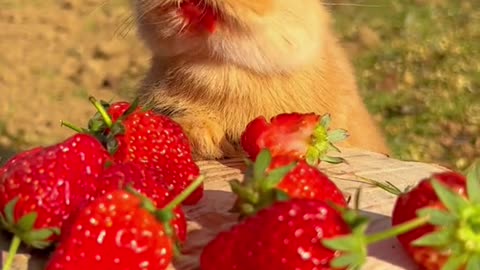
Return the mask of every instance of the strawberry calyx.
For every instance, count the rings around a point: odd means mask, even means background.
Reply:
[[[133,101],[129,106],[129,107],[119,118],[114,121],[107,111],[111,104],[103,100],[99,101],[90,95],[89,100],[93,105],[97,111],[91,119],[89,119],[87,128],[80,128],[67,121],[62,121],[61,125],[69,128],[76,132],[88,134],[93,136],[98,139],[111,155],[115,154],[117,151],[119,146],[116,137],[125,133],[125,128],[122,121],[140,108],[138,98]],[[145,108],[141,108],[141,110],[148,110]]]
[[[358,209],[352,209],[346,208],[330,203],[332,207],[342,214],[342,218],[349,226],[351,230],[351,234],[322,239],[322,244],[327,248],[340,253],[340,255],[332,260],[330,264],[332,268],[359,270],[366,263],[368,254],[368,246],[372,244],[386,240],[407,232],[424,225],[428,222],[428,218],[423,217],[406,222],[393,227],[391,229],[373,234],[366,234],[370,221],[367,217],[359,215]]]
[[[174,243],[173,247],[174,255],[178,257],[181,253],[180,250],[181,244],[170,222],[175,218],[174,210],[201,185],[205,179],[205,175],[201,175],[193,181],[180,193],[171,200],[167,205],[160,209],[156,208],[153,203],[150,199],[139,192],[129,185],[125,188],[127,192],[131,193],[141,199],[141,208],[153,215],[163,226],[166,235],[170,237]]]
[[[139,100],[135,99],[130,105],[128,109],[117,119],[113,121],[111,116],[109,115],[107,111],[110,106],[108,102],[96,100],[92,95],[89,98],[90,101],[97,110],[97,113],[89,120],[87,132],[91,134],[97,138],[106,148],[108,152],[112,155],[116,153],[119,146],[116,137],[125,133],[125,128],[122,122],[127,117],[133,113],[139,108],[138,105]]]
[[[37,212],[32,212],[27,214],[23,216],[16,222],[14,216],[14,210],[19,200],[19,197],[15,197],[6,205],[2,215],[0,215],[0,225],[15,236],[17,237],[23,242],[28,245],[38,249],[43,249],[48,247],[52,242],[48,240],[54,235],[60,235],[60,228],[51,228],[33,229],[38,216]]]
[[[2,213],[0,213],[0,226],[4,228],[7,231],[13,234],[13,238],[10,247],[8,256],[2,270],[6,270],[10,269],[19,247],[22,242],[29,246],[39,249],[44,249],[50,246],[52,243],[49,239],[54,235],[60,235],[60,228],[51,228],[33,229],[38,216],[36,212],[29,213],[21,217],[17,222],[15,221],[14,212],[16,206],[19,200],[19,197],[15,197],[6,205]]]
[[[338,164],[344,162],[344,159],[338,157],[328,156],[327,153],[332,150],[337,152],[341,152],[338,147],[335,146],[335,143],[341,142],[348,138],[348,133],[346,130],[342,129],[329,130],[331,122],[331,118],[329,114],[324,114],[321,118],[318,125],[315,128],[312,134],[311,139],[306,151],[305,158],[307,163],[313,166],[317,165],[322,161],[334,164]]]
[[[271,152],[267,149],[262,149],[253,163],[251,160],[245,160],[247,167],[244,177],[243,183],[236,179],[229,182],[232,191],[237,194],[238,198],[230,212],[239,212],[241,217],[250,216],[255,214],[260,210],[270,206],[274,203],[280,201],[285,201],[289,199],[288,194],[276,188],[282,180],[297,164],[297,162],[293,162],[288,165],[274,169],[267,173],[267,171],[272,161],[272,157]]]
[[[468,270],[477,268],[480,263],[480,192],[480,160],[477,160],[469,169],[466,176],[466,184],[467,198],[455,193],[447,188],[436,179],[431,180],[432,187],[445,209],[431,208],[426,207],[418,210],[417,215],[429,219],[429,223],[439,229],[427,234],[426,234],[412,242],[412,246],[418,246],[434,248],[449,256],[443,269],[460,269],[463,267]]]
[[[350,235],[337,237],[323,241],[324,246],[343,253],[332,261],[332,267],[350,267],[355,270],[366,261],[366,248],[371,244],[395,237],[429,224],[436,227],[434,231],[426,234],[413,241],[411,245],[431,248],[439,251],[443,254],[448,254],[448,258],[442,269],[463,269],[470,270],[477,269],[480,264],[480,192],[480,159],[469,168],[467,175],[467,197],[462,196],[449,189],[433,176],[430,182],[444,209],[428,207],[417,210],[417,217],[406,222],[398,224],[387,230],[370,235],[365,235],[366,221],[360,221]],[[348,215],[354,216],[356,214],[347,210],[343,218],[350,224]]]

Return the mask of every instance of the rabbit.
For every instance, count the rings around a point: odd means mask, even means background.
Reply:
[[[142,105],[151,107],[157,112],[170,117],[181,125],[190,141],[194,160],[218,159],[242,156],[240,137],[247,124],[259,115],[269,118],[281,113],[297,112],[304,113],[330,114],[333,128],[342,128],[348,130],[349,138],[337,146],[360,148],[385,154],[390,153],[383,134],[367,109],[358,91],[353,67],[332,28],[332,16],[329,10],[318,0],[132,0],[137,33],[151,54],[150,66],[141,82],[136,96]]]

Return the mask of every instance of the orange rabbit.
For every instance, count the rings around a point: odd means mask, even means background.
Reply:
[[[358,92],[351,65],[332,30],[329,13],[319,0],[183,0],[133,0],[139,34],[152,53],[151,66],[138,94],[142,103],[152,105],[158,112],[168,115],[181,124],[191,141],[195,159],[217,159],[239,155],[239,138],[247,123],[261,114],[268,118],[283,112],[314,112],[319,114],[330,113],[332,117],[332,128],[346,128],[351,136],[339,146],[351,146],[384,153],[389,152],[382,135],[366,108]]]

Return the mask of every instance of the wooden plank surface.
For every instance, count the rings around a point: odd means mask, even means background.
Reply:
[[[390,214],[392,210],[395,197],[379,189],[359,182],[357,176],[365,177],[380,181],[389,181],[402,189],[413,184],[432,173],[447,170],[437,165],[396,160],[380,154],[353,149],[342,149],[340,156],[346,159],[347,163],[334,165],[328,164],[323,164],[319,167],[333,179],[346,195],[353,194],[356,188],[363,187],[360,208],[363,214],[368,216],[371,220],[370,232],[384,230],[390,226]],[[227,181],[233,179],[242,179],[242,172],[244,168],[242,160],[231,160],[220,161],[199,161],[198,165],[206,176],[205,187],[205,195],[201,202],[196,206],[185,208],[189,220],[189,231],[188,240],[184,250],[184,255],[168,269],[173,270],[198,270],[198,257],[204,245],[220,231],[228,229],[235,221],[237,217],[227,212],[233,202],[234,198],[229,188]],[[396,240],[392,239],[371,247],[369,251],[369,260],[363,269],[376,270],[412,270],[416,269],[409,258],[405,254]],[[22,249],[21,253],[17,255],[13,270],[42,270],[47,256],[43,253],[32,255]],[[4,259],[7,253],[9,242],[5,236],[0,236],[0,247]]]

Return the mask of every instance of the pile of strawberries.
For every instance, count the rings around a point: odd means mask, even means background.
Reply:
[[[367,235],[369,220],[361,215],[356,207],[351,207],[339,188],[318,166],[320,162],[341,163],[344,159],[327,155],[332,151],[339,151],[335,144],[348,138],[347,130],[330,130],[330,115],[283,113],[268,120],[261,116],[250,121],[240,139],[246,157],[247,169],[242,180],[231,180],[230,185],[236,199],[230,211],[239,217],[238,222],[226,231],[221,232],[203,248],[199,261],[200,270],[304,270],[359,269],[365,264],[370,244],[396,237],[410,256],[422,269],[433,270],[480,269],[480,163],[475,163],[466,174],[452,171],[434,174],[422,180],[414,187],[401,191],[389,184],[365,180],[397,196],[392,215],[392,229]],[[188,239],[186,218],[182,206],[202,203],[204,177],[193,160],[188,140],[180,126],[172,120],[134,103],[120,102],[110,104],[90,98],[97,111],[83,129],[68,123],[63,123],[78,132],[57,145],[34,148],[16,155],[0,168],[0,226],[13,236],[9,256],[2,269],[10,270],[13,256],[21,243],[36,249],[52,248],[45,270],[109,269],[124,270],[146,269],[155,270],[167,269],[174,260],[181,259],[183,245]]]

